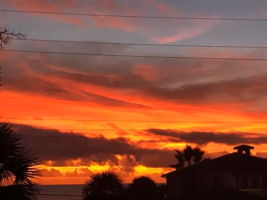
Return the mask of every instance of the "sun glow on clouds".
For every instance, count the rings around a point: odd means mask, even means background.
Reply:
[[[5,117],[15,118],[12,122],[30,124],[41,127],[53,128],[61,130],[72,130],[79,129],[84,133],[89,132],[85,129],[106,129],[110,132],[112,128],[116,132],[122,131],[126,129],[136,129],[141,131],[153,127],[173,129],[195,130],[206,129],[210,126],[210,130],[226,131],[235,130],[246,130],[264,129],[265,124],[256,124],[250,125],[233,121],[246,121],[251,120],[251,124],[253,121],[249,117],[232,109],[223,109],[211,107],[204,108],[181,106],[176,105],[177,108],[172,111],[170,110],[147,110],[143,116],[137,112],[133,112],[130,110],[121,110],[119,113],[117,108],[107,110],[101,106],[90,107],[90,103],[82,103],[63,100],[58,100],[51,98],[45,98],[41,96],[10,92],[1,92],[1,97],[10,99],[2,103],[2,109],[3,113],[8,113]],[[222,122],[212,123],[214,116]],[[98,119],[101,121],[90,122],[90,120]],[[15,119],[20,116],[26,116],[22,119]],[[110,126],[115,123],[117,124],[117,128]],[[192,111],[193,116],[188,113],[188,109]],[[111,122],[117,119],[122,120],[119,122]],[[89,121],[81,121],[78,119],[88,119]],[[28,98],[32,98],[31,102],[29,102]],[[162,101],[162,107],[166,106]],[[11,106],[15,110],[10,110]],[[227,113],[231,113],[231,115],[226,115]],[[18,103],[17,99],[21,99]],[[18,111],[21,115],[17,115]],[[200,117],[202,120],[198,122]],[[85,107],[87,104],[88,108]],[[122,118],[122,113],[124,117]],[[204,123],[203,121],[208,121]]]
[[[147,97],[126,95],[117,94],[104,87],[82,84],[67,80],[74,85],[67,84],[74,90],[77,88],[100,94],[129,102],[129,101],[148,106],[154,107],[156,109],[145,109],[109,107],[89,102],[77,101],[63,99],[59,99],[46,95],[7,90],[1,91],[0,98],[9,100],[1,103],[1,109],[2,113],[9,113],[2,116],[4,118],[13,118],[10,122],[21,124],[29,124],[33,126],[57,129],[57,130],[78,132],[90,137],[94,137],[102,135],[106,138],[112,138],[123,137],[128,139],[137,146],[150,149],[152,148],[165,149],[183,148],[186,143],[169,141],[166,137],[155,137],[144,132],[144,130],[154,127],[165,129],[169,129],[189,131],[220,131],[224,132],[239,131],[248,131],[261,133],[265,133],[266,128],[266,124],[258,124],[252,122],[266,117],[261,114],[259,117],[256,113],[252,117],[238,110],[243,105],[224,106],[220,104],[204,105],[198,105],[182,104],[159,100]],[[152,177],[157,181],[162,182],[160,175],[171,169],[160,167],[150,167],[136,163],[131,167],[132,171],[126,173],[121,164],[116,165],[108,163],[97,163],[85,165],[80,165],[80,160],[70,162],[65,166],[48,166],[52,163],[39,166],[43,171],[44,176],[38,181],[43,184],[60,183],[82,183],[86,181],[92,173],[94,173],[110,170],[117,172],[124,177],[124,182],[130,182],[134,176],[148,175]],[[211,143],[202,148],[211,153],[222,150],[231,151],[232,146],[224,145],[219,145],[215,143]],[[53,79],[54,83],[66,85],[64,80],[57,79]],[[123,158],[119,155],[116,155],[117,160],[122,162]],[[249,124],[240,123],[235,121],[250,121]],[[214,120],[223,122],[213,123]],[[89,121],[84,121],[81,119],[88,119]],[[97,119],[101,121],[90,121]],[[19,119],[22,115],[24,119]]]
[[[158,182],[162,182],[165,180],[159,176],[159,174],[163,174],[171,170],[169,168],[151,167],[147,167],[142,165],[138,165],[134,167],[132,172],[128,173],[128,175],[123,172],[121,166],[113,166],[106,164],[102,165],[98,164],[92,164],[88,166],[54,166],[48,167],[50,166],[42,165],[38,166],[38,168],[42,173],[44,177],[43,177],[38,181],[42,184],[51,184],[50,182],[51,178],[59,177],[63,180],[74,178],[79,178],[79,183],[81,183],[85,182],[89,180],[91,175],[98,173],[109,171],[112,171],[118,173],[121,177],[123,174],[123,182],[125,183],[129,183],[131,182],[133,177],[137,177],[142,176],[145,174],[151,177],[156,181]],[[61,182],[64,184],[70,184],[73,182]]]
[[[68,184],[83,183],[88,180],[91,174],[106,171],[113,171],[118,173],[127,184],[136,176],[149,175],[159,182],[164,180],[159,176],[168,171],[169,159],[165,159],[173,149],[181,149],[187,144],[196,145],[195,138],[190,138],[186,141],[168,132],[184,134],[188,137],[193,130],[203,135],[209,132],[216,133],[214,137],[229,135],[234,132],[245,134],[254,133],[265,136],[267,124],[258,122],[267,120],[266,108],[267,72],[265,64],[258,62],[240,62],[192,60],[156,60],[96,57],[53,55],[33,55],[1,52],[0,60],[3,65],[4,79],[0,94],[1,120],[17,124],[40,128],[33,133],[38,135],[40,130],[48,130],[63,137],[49,140],[41,138],[39,149],[45,140],[57,150],[65,146],[60,146],[66,135],[77,138],[73,142],[78,140],[92,152],[81,151],[71,157],[59,151],[57,157],[51,152],[52,160],[46,160],[38,167],[44,173],[39,182],[43,184]],[[129,41],[134,34],[142,37],[146,42],[169,43],[198,37],[219,26],[219,23],[190,20],[186,22],[164,21],[162,27],[151,20],[137,20],[122,18],[92,17],[77,17],[49,15],[29,15],[32,19],[45,20],[56,29],[55,23],[78,27],[78,31],[70,34],[76,35],[83,30],[89,31],[84,25],[90,21],[92,26],[101,34],[105,31],[115,31],[122,34],[129,34]],[[132,2],[103,0],[87,2],[70,0],[54,2],[50,1],[13,0],[8,1],[0,1],[6,3],[13,8],[27,10],[48,10],[54,12],[63,12],[71,9],[78,10],[82,8],[112,9],[110,11],[123,10],[128,15],[144,15],[151,11],[151,15],[182,16],[184,11],[176,6],[154,0],[142,1],[142,8]],[[29,43],[31,47],[50,50],[56,48],[63,51],[81,50],[91,52],[105,53],[115,52],[126,53],[131,50],[138,55],[153,53],[151,49],[136,49],[128,47],[115,47],[74,44],[69,45],[63,44]],[[244,51],[209,50],[201,48],[190,48],[186,50],[167,50],[163,53],[191,56],[222,57],[237,57],[248,58],[254,56],[260,57],[265,52],[257,51],[245,54]],[[232,152],[232,143],[226,139],[223,144],[211,140],[200,146],[209,153],[218,155],[223,152]],[[109,144],[113,147],[103,154],[103,149],[90,149],[93,140],[105,145]],[[262,143],[256,143],[256,149],[263,155],[267,150],[267,146]],[[156,129],[165,133],[156,135],[148,131],[150,129]],[[238,133],[235,137],[244,140]],[[17,49],[16,42],[10,43]],[[20,47],[29,48],[25,45]],[[87,136],[81,138],[76,136]]]
[[[253,124],[253,119],[233,109],[223,109],[216,107],[199,108],[192,106],[175,105],[176,109],[173,106],[171,111],[167,109],[170,105],[161,102],[161,108],[167,107],[163,110],[152,110],[146,111],[141,114],[130,109],[113,112],[113,108],[107,109],[101,106],[90,106],[90,104],[61,100],[35,95],[12,92],[1,92],[0,98],[8,98],[10,101],[4,101],[1,105],[1,110],[9,115],[3,115],[3,119],[8,118],[24,116],[23,119],[18,119],[8,120],[14,123],[30,124],[34,126],[57,129],[63,131],[72,131],[79,132],[90,137],[95,137],[101,135],[107,138],[112,138],[123,137],[128,139],[136,145],[143,148],[171,149],[178,148],[184,148],[185,142],[172,142],[162,137],[157,137],[147,134],[143,130],[153,127],[165,129],[205,131],[209,130],[220,131],[242,131],[260,132],[265,133],[266,128],[266,124]],[[90,174],[110,170],[117,172],[122,175],[124,170],[120,164],[116,166],[107,164],[94,164],[78,166],[78,160],[75,166],[62,166],[58,167],[45,165],[40,166],[40,169],[46,169],[45,175],[51,174],[52,177],[44,176],[38,181],[43,184],[60,183],[82,183],[87,180]],[[153,168],[142,165],[133,166],[133,172],[129,172],[123,175],[125,182],[130,182],[134,176],[148,175],[152,177],[157,181],[162,182],[160,176],[162,172],[166,172],[170,169],[159,167]],[[231,151],[232,146],[222,146],[215,143],[202,148],[211,153],[221,151],[221,149]],[[221,123],[197,122],[200,117],[203,120],[211,121],[215,119],[219,121],[234,121],[238,119],[238,121],[251,121],[250,125],[236,122],[229,123],[229,122]],[[79,121],[79,119],[98,119],[103,121],[88,122],[84,121]],[[174,122],[176,120],[189,121],[184,123],[178,122]],[[120,122],[111,122],[115,119],[123,120]],[[129,122],[137,120],[147,122]],[[117,156],[118,161],[123,159],[119,156]],[[159,104],[154,100],[154,105]],[[76,177],[72,180],[69,176]],[[152,143],[150,139],[154,139]],[[261,148],[262,152],[265,149]]]
[[[117,173],[121,176],[124,183],[130,183],[133,177],[141,176],[145,174],[151,176],[158,182],[163,182],[163,179],[157,175],[168,172],[170,170],[169,168],[155,167],[148,167],[143,165],[137,164],[139,165],[133,165],[132,168],[127,167],[127,163],[125,162],[126,157],[121,155],[116,155],[118,162],[117,164],[113,164],[109,162],[107,162],[100,164],[92,162],[85,165],[81,165],[81,159],[72,160],[65,162],[66,166],[59,166],[55,165],[54,161],[47,161],[42,165],[37,166],[42,173],[44,177],[39,180],[42,184],[49,183],[50,178],[61,177],[63,181],[72,177],[75,178],[79,177],[79,180],[84,182],[89,180],[91,175],[107,171],[112,171]],[[72,164],[68,166],[68,162]],[[63,184],[70,184],[68,182]]]
[[[135,167],[134,168],[135,172],[138,174],[159,174],[164,173],[165,170],[162,168],[156,168],[148,167],[140,165],[139,165]]]

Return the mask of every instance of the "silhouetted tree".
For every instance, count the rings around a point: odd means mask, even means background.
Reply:
[[[177,161],[177,163],[173,165],[171,165],[169,166],[175,168],[178,169],[176,170],[181,169],[185,167],[185,159],[183,154],[184,153],[178,150],[175,150],[175,153],[176,151],[175,157]]]
[[[5,45],[9,43],[10,40],[14,38],[17,39],[24,39],[25,37],[21,32],[17,32],[11,31],[5,28],[1,28],[0,26],[0,48],[1,48]]]
[[[36,192],[35,186],[31,179],[38,175],[38,171],[33,166],[37,164],[37,160],[27,153],[23,147],[20,142],[20,138],[14,133],[11,127],[6,124],[0,124],[0,195],[1,199],[8,200],[13,200],[17,199],[22,200],[30,200],[35,199],[34,196],[35,190]]]
[[[203,160],[204,151],[203,151],[198,147],[192,148],[192,147],[187,145],[185,149],[183,151],[175,150],[176,154],[175,153],[175,157],[178,162],[175,164],[170,166],[179,170],[185,167],[189,167],[193,164],[199,163],[199,162]]]
[[[104,172],[106,173],[97,174],[92,176],[90,181],[86,183],[86,184],[83,189],[83,200],[116,200],[121,199],[122,194],[123,190],[123,186],[121,181],[117,175],[113,173],[109,172]]]
[[[154,200],[159,199],[159,192],[158,192],[156,183],[151,179],[149,177],[141,176],[143,177],[135,178],[133,181],[129,186],[127,189],[127,199],[130,200]]]

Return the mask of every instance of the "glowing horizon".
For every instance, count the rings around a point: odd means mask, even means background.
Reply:
[[[91,174],[109,170],[118,173],[124,183],[129,183],[135,177],[143,175],[149,176],[158,182],[163,182],[162,174],[173,170],[167,166],[175,162],[173,149],[183,149],[186,145],[199,146],[205,151],[207,157],[219,156],[233,151],[233,147],[240,143],[252,144],[255,148],[253,155],[267,157],[267,139],[266,135],[267,121],[266,103],[267,95],[267,74],[266,61],[185,59],[112,57],[11,52],[0,51],[0,63],[3,72],[2,77],[0,113],[0,121],[11,123],[17,133],[21,135],[23,143],[42,161],[38,167],[44,174],[36,180],[42,184],[82,184],[89,179]],[[264,22],[238,22],[198,20],[174,20],[136,19],[88,16],[51,15],[28,13],[0,13],[0,26],[20,31],[30,38],[54,40],[96,41],[165,44],[247,45],[264,46],[267,28],[258,24]],[[72,0],[55,2],[39,0],[11,0],[7,2],[0,0],[3,9],[32,10],[40,11],[85,13],[92,10],[116,14],[162,16],[194,16],[242,18],[248,14],[254,18],[266,15],[265,1],[260,0],[252,6],[249,0],[238,0],[242,9],[236,5],[225,7],[219,3],[215,5],[212,0],[205,0],[199,5],[193,8],[189,1],[184,2],[151,0],[126,2],[121,0],[115,1],[106,0],[96,1]],[[182,47],[160,47],[133,45],[118,45],[54,42],[44,42],[12,40],[5,48],[38,51],[79,52],[102,54],[158,55],[187,57],[246,58],[265,58],[265,49]]]

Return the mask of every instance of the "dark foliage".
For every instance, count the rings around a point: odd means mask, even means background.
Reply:
[[[37,164],[37,159],[34,158],[24,150],[20,143],[20,139],[7,124],[0,124],[0,197],[5,197],[4,200],[11,200],[16,199],[29,200],[34,199],[34,193],[36,190],[34,185],[31,179],[32,178],[39,174],[37,170],[33,166]]]
[[[83,199],[86,200],[118,200],[122,199],[123,187],[121,181],[117,175],[113,173],[109,172],[104,172],[106,173],[97,174],[92,176],[90,181],[84,186],[83,191]]]
[[[3,29],[4,28],[0,28],[0,48],[1,48],[5,45],[9,43],[11,39],[15,38],[16,39],[24,39],[25,37],[22,33],[18,32],[11,31],[5,28]]]
[[[132,182],[127,189],[127,199],[130,200],[154,200],[159,199],[159,192],[158,192],[156,183],[151,179],[147,177],[143,176],[133,180],[133,184]]]
[[[183,151],[175,150],[175,153],[176,151],[175,157],[177,161],[177,163],[173,165],[170,165],[170,167],[172,167],[178,170],[179,170],[185,167],[189,167],[194,164],[198,163],[203,160],[203,156],[205,152],[203,151],[198,147],[193,148],[190,146],[186,146],[186,147]]]
[[[0,188],[0,195],[1,199],[8,200],[31,200],[36,199],[35,197],[35,193],[39,190],[37,190],[35,185],[31,184],[26,184],[28,185],[20,185],[2,186]]]

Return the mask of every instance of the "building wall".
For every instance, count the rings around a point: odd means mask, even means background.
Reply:
[[[267,196],[267,177],[263,174],[255,172],[256,173],[244,173],[238,172],[233,174],[232,172],[228,171],[213,171],[204,173],[199,172],[194,174],[190,174],[190,176],[183,175],[185,176],[175,174],[166,177],[167,183],[167,190],[168,200],[182,200],[186,199],[184,196],[193,195],[185,190],[191,191],[195,191],[197,193],[205,193],[205,191],[210,191],[215,190],[219,188],[229,188],[263,196]]]

